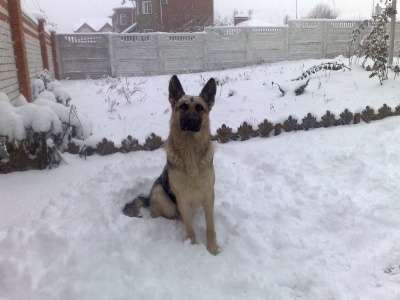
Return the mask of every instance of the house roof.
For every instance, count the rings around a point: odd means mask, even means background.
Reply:
[[[133,24],[127,28],[123,31],[121,32],[124,33],[130,33],[134,32],[135,28],[137,27],[137,23],[135,23]]]
[[[79,23],[76,24],[73,28],[74,31],[76,31],[85,24],[86,24],[92,28],[96,31],[98,31],[103,28],[106,24],[110,24],[108,25],[112,26],[110,20],[107,18],[88,18],[86,19],[80,19]]]
[[[114,11],[119,9],[134,8],[136,7],[135,2],[133,4],[128,0],[126,0],[124,4],[119,5],[119,6],[114,8]]]
[[[242,22],[236,25],[238,27],[276,27],[277,25],[261,20],[255,19],[250,19],[250,20]]]

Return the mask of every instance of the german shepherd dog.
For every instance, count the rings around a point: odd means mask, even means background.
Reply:
[[[201,92],[199,96],[187,96],[176,74],[171,79],[169,85],[169,99],[172,109],[170,124],[170,133],[165,145],[165,149],[167,156],[167,162],[163,172],[153,185],[148,197],[140,196],[124,207],[123,214],[132,217],[139,217],[140,207],[149,207],[152,218],[163,217],[170,219],[181,218],[185,226],[187,237],[192,244],[197,243],[193,226],[193,216],[197,208],[203,208],[205,213],[207,236],[207,248],[210,253],[216,255],[220,252],[217,243],[214,222],[214,192],[215,176],[213,164],[214,153],[211,139],[209,114],[214,104],[217,86],[214,78],[210,79]]]

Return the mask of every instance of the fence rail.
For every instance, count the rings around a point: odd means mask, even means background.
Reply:
[[[349,52],[349,43],[354,28],[358,27],[361,21],[323,20],[295,20],[289,22],[288,26],[276,27],[251,27],[247,28],[231,27],[211,27],[200,33],[155,33],[133,34],[61,34],[57,35],[60,69],[62,78],[80,79],[90,77],[94,78],[106,75],[111,76],[129,76],[152,75],[206,71],[246,66],[266,62],[312,58],[331,58],[342,54],[346,56]],[[400,50],[400,44],[396,42],[396,49]],[[400,32],[400,22],[397,26]]]

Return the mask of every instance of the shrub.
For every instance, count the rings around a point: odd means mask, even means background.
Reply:
[[[321,117],[321,125],[326,128],[328,127],[335,126],[336,124],[336,118],[334,114],[333,114],[329,111],[327,111],[325,115]]]
[[[232,140],[233,134],[232,129],[224,124],[217,130],[218,141],[221,143],[226,143]]]
[[[317,118],[310,113],[309,112],[305,118],[303,118],[302,127],[306,131],[313,128],[317,128],[318,126]]]
[[[295,131],[299,129],[299,125],[297,119],[296,119],[291,116],[289,116],[289,117],[283,124],[283,129],[287,132]]]
[[[241,141],[247,140],[257,135],[254,130],[253,127],[246,122],[245,122],[238,128],[238,132],[239,138]]]
[[[266,119],[260,124],[259,124],[258,128],[259,134],[260,136],[265,138],[270,136],[270,134],[274,128],[273,124]]]
[[[149,151],[153,151],[159,149],[163,144],[162,138],[153,133],[146,139],[144,146],[143,144],[143,149]]]
[[[354,116],[352,112],[351,113],[348,109],[344,109],[346,110],[340,114],[339,124],[340,123],[342,125],[348,125],[352,123],[353,122],[353,118]]]

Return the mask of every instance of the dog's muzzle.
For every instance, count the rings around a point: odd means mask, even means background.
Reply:
[[[196,113],[189,113],[181,117],[180,123],[181,127],[181,130],[185,131],[194,132],[199,132],[201,128],[202,122],[201,117]]]

